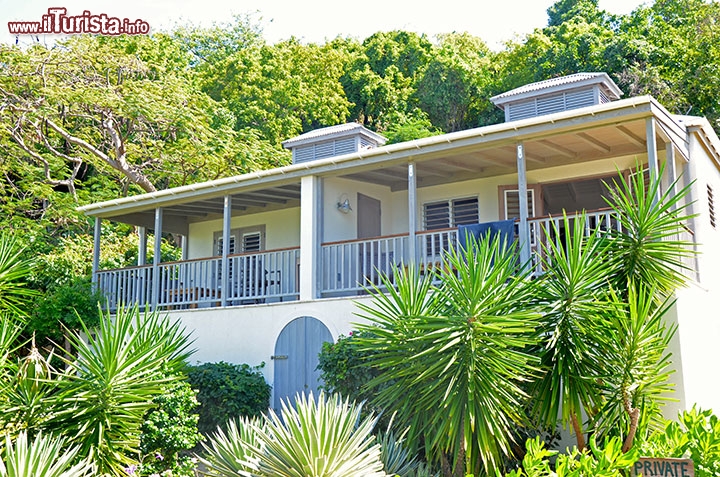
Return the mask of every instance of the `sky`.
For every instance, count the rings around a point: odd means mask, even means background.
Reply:
[[[258,18],[266,41],[273,43],[293,36],[306,43],[321,43],[339,36],[363,39],[376,32],[398,29],[423,33],[431,37],[439,33],[466,31],[481,38],[493,49],[500,49],[505,41],[524,35],[547,24],[547,9],[555,0],[447,0],[436,2],[426,2],[402,0],[370,0],[358,1],[322,0],[116,0],[52,0],[48,1],[26,0],[0,0],[0,41],[13,44],[17,38],[8,31],[7,21],[39,21],[50,7],[65,7],[68,15],[82,15],[86,9],[93,15],[105,14],[109,17],[128,18],[131,22],[139,19],[148,23],[152,31],[166,30],[178,23],[192,23],[208,26],[215,22],[225,22],[231,20],[233,14],[251,13]],[[637,0],[599,0],[600,8],[616,14],[627,14],[645,1]],[[41,39],[51,43],[52,38]]]

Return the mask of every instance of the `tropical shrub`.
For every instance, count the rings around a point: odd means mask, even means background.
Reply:
[[[260,370],[264,363],[257,367],[252,367],[247,364],[233,364],[225,362],[207,363],[196,366],[189,366],[187,372],[189,381],[192,387],[198,391],[197,398],[200,404],[198,428],[201,433],[208,434],[213,431],[219,426],[238,416],[259,416],[267,410],[270,401],[271,389]]]
[[[373,396],[366,387],[367,383],[378,375],[378,371],[366,364],[367,357],[371,351],[361,349],[358,340],[363,333],[355,330],[347,335],[340,335],[335,343],[324,342],[319,357],[318,369],[320,369],[323,389],[330,393],[336,393],[358,402],[369,400]]]
[[[170,471],[175,477],[193,477],[196,460],[185,452],[194,448],[202,438],[197,429],[198,414],[194,413],[198,405],[195,392],[191,387],[188,381],[182,376],[179,380],[163,385],[163,391],[153,398],[154,408],[147,413],[141,429],[140,448],[142,454],[140,470],[141,475],[159,474]]]
[[[99,320],[98,306],[104,299],[99,291],[93,292],[89,277],[82,276],[72,279],[67,282],[50,286],[44,294],[37,301],[28,319],[28,330],[33,332],[39,347],[64,344],[66,330],[81,330],[80,320],[89,328],[97,327]]]
[[[526,444],[527,452],[522,462],[522,467],[506,474],[506,477],[582,477],[591,476],[614,477],[625,477],[632,466],[638,459],[638,449],[625,453],[622,449],[622,440],[616,436],[605,441],[602,447],[598,446],[594,438],[590,439],[589,445],[590,449],[578,450],[576,446],[569,454],[560,454],[556,451],[547,449],[542,441],[538,438],[528,440]],[[554,464],[550,461],[554,460]]]
[[[651,457],[665,457],[688,458],[693,459],[696,477],[708,477],[720,475],[720,419],[709,410],[701,410],[694,407],[689,411],[684,411],[679,414],[677,421],[668,421],[663,429],[654,431],[641,446],[641,455]]]
[[[264,430],[261,418],[238,417],[227,422],[225,429],[218,427],[215,432],[210,435],[207,440],[201,443],[204,451],[199,459],[206,467],[205,475],[215,477],[233,477],[252,470],[249,463],[256,455],[254,449],[259,445],[258,434],[258,428],[262,433]]]
[[[98,328],[92,332],[82,323],[84,334],[69,333],[69,338],[76,355],[73,360],[65,360],[66,370],[54,379],[55,391],[46,398],[48,417],[41,428],[65,436],[69,444],[79,447],[79,456],[91,459],[100,474],[122,474],[128,466],[136,466],[142,424],[148,411],[154,407],[152,399],[163,391],[163,386],[176,380],[189,355],[189,339],[181,326],[156,313],[140,313],[137,308],[127,310],[119,308],[112,318],[107,313],[101,317]]]

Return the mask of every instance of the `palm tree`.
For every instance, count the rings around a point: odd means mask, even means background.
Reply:
[[[587,235],[585,215],[572,220],[563,219],[568,238],[564,243],[551,242],[543,252],[546,273],[542,276],[538,303],[543,312],[542,329],[543,344],[541,350],[543,375],[532,387],[535,414],[548,426],[560,416],[561,424],[573,426],[580,449],[585,446],[584,427],[580,421],[583,414],[588,417],[591,430],[599,434],[616,433],[627,435],[623,449],[629,450],[644,408],[648,419],[660,416],[656,405],[669,390],[666,348],[674,330],[665,326],[662,316],[670,306],[667,296],[686,281],[685,259],[693,256],[692,243],[679,239],[686,230],[685,199],[690,187],[681,188],[676,194],[677,183],[661,193],[661,180],[653,177],[647,187],[643,174],[634,174],[627,182],[621,175],[611,188],[610,203],[618,224],[598,224],[598,228]],[[543,231],[548,236],[559,236],[558,229]]]

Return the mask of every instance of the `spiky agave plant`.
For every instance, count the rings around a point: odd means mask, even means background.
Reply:
[[[335,395],[326,396],[322,391],[316,398],[311,394],[297,396],[294,408],[289,401],[283,402],[280,416],[272,411],[265,417],[266,431],[257,433],[260,445],[254,447],[258,455],[252,475],[263,477],[382,477],[387,475],[383,470],[380,444],[375,442],[373,431],[376,420],[371,416],[360,420],[361,406]]]
[[[223,430],[220,426],[209,438],[207,443],[202,441],[204,453],[199,459],[207,469],[201,473],[206,476],[215,477],[234,477],[252,470],[252,466],[247,463],[256,459],[256,452],[252,449],[259,447],[258,433],[263,431],[262,421],[258,418],[241,417],[227,422],[227,429]]]
[[[65,442],[63,438],[39,434],[30,442],[27,433],[23,431],[17,437],[14,442],[7,433],[0,461],[0,477],[83,477],[93,475],[94,469],[91,463],[86,460],[74,463],[79,450],[77,446],[68,448],[64,446]]]

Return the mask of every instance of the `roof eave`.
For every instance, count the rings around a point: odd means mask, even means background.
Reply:
[[[619,116],[629,119],[641,116],[651,116],[658,106],[665,111],[655,100],[648,96],[641,96],[585,108],[560,112],[550,115],[497,124],[370,149],[339,156],[311,161],[265,170],[128,197],[82,206],[77,209],[90,216],[107,217],[178,203],[216,197],[237,192],[239,188],[249,191],[266,187],[298,182],[301,177],[311,174],[320,175],[336,172],[339,168],[368,167],[395,161],[407,161],[419,159],[425,155],[435,155],[450,149],[508,140],[520,141],[556,130],[578,128],[589,122],[604,120],[611,122]]]

